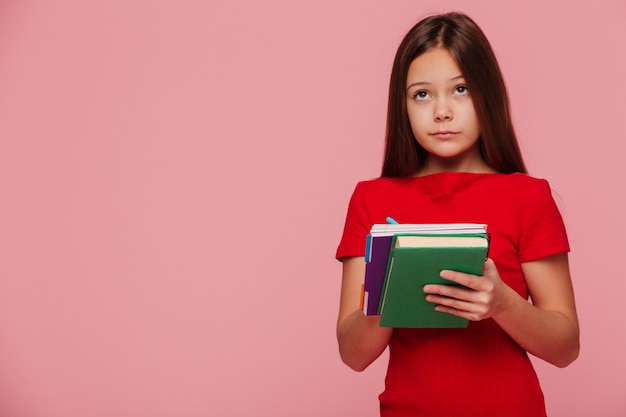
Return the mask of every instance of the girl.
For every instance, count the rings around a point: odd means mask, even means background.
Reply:
[[[576,359],[579,351],[579,330],[567,257],[569,247],[564,225],[546,181],[527,176],[510,116],[507,92],[494,53],[480,28],[464,14],[452,13],[424,18],[409,31],[397,51],[391,74],[384,161],[381,178],[358,183],[350,201],[343,235],[336,256],[344,265],[337,333],[341,359],[357,372],[365,369],[389,346],[390,353],[384,392],[379,396],[381,416],[494,416],[545,417],[544,398],[527,352],[562,368]],[[395,329],[379,327],[379,316],[365,316],[359,308],[359,297],[365,269],[364,254],[366,236],[374,223],[383,223],[388,215],[403,223],[486,223],[491,234],[490,257],[485,263],[482,277],[442,270],[441,277],[464,286],[425,285],[423,294],[436,310],[471,320],[466,329]]]

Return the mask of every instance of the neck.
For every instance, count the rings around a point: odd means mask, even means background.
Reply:
[[[479,173],[489,174],[496,173],[498,172],[488,165],[480,158],[477,160],[461,161],[457,161],[446,158],[437,158],[429,157],[422,169],[421,168],[415,176],[422,176],[444,172],[456,172]]]

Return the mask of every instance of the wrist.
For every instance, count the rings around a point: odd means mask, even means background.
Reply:
[[[504,283],[502,283],[501,296],[499,297],[499,301],[493,314],[492,318],[497,321],[500,319],[505,318],[510,312],[515,310],[515,305],[522,299],[517,292],[516,292],[510,287]]]

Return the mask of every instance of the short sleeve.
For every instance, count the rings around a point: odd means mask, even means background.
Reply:
[[[520,262],[526,262],[535,260],[560,253],[569,252],[570,248],[563,219],[555,202],[549,185],[546,180],[537,180],[532,182],[524,194],[524,198],[522,206],[523,210],[521,217],[520,232],[519,255]]]
[[[370,230],[371,226],[367,206],[365,184],[360,181],[356,186],[349,203],[342,237],[336,253],[336,259],[341,260],[345,257],[356,256],[365,256],[365,247],[366,237]]]

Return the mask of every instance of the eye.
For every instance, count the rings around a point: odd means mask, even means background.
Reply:
[[[467,95],[469,94],[467,86],[464,85],[460,85],[455,87],[454,92],[455,95]]]
[[[417,90],[419,91],[415,92],[413,96],[416,101],[422,101],[427,100],[430,96],[430,95],[427,91],[423,90]]]

